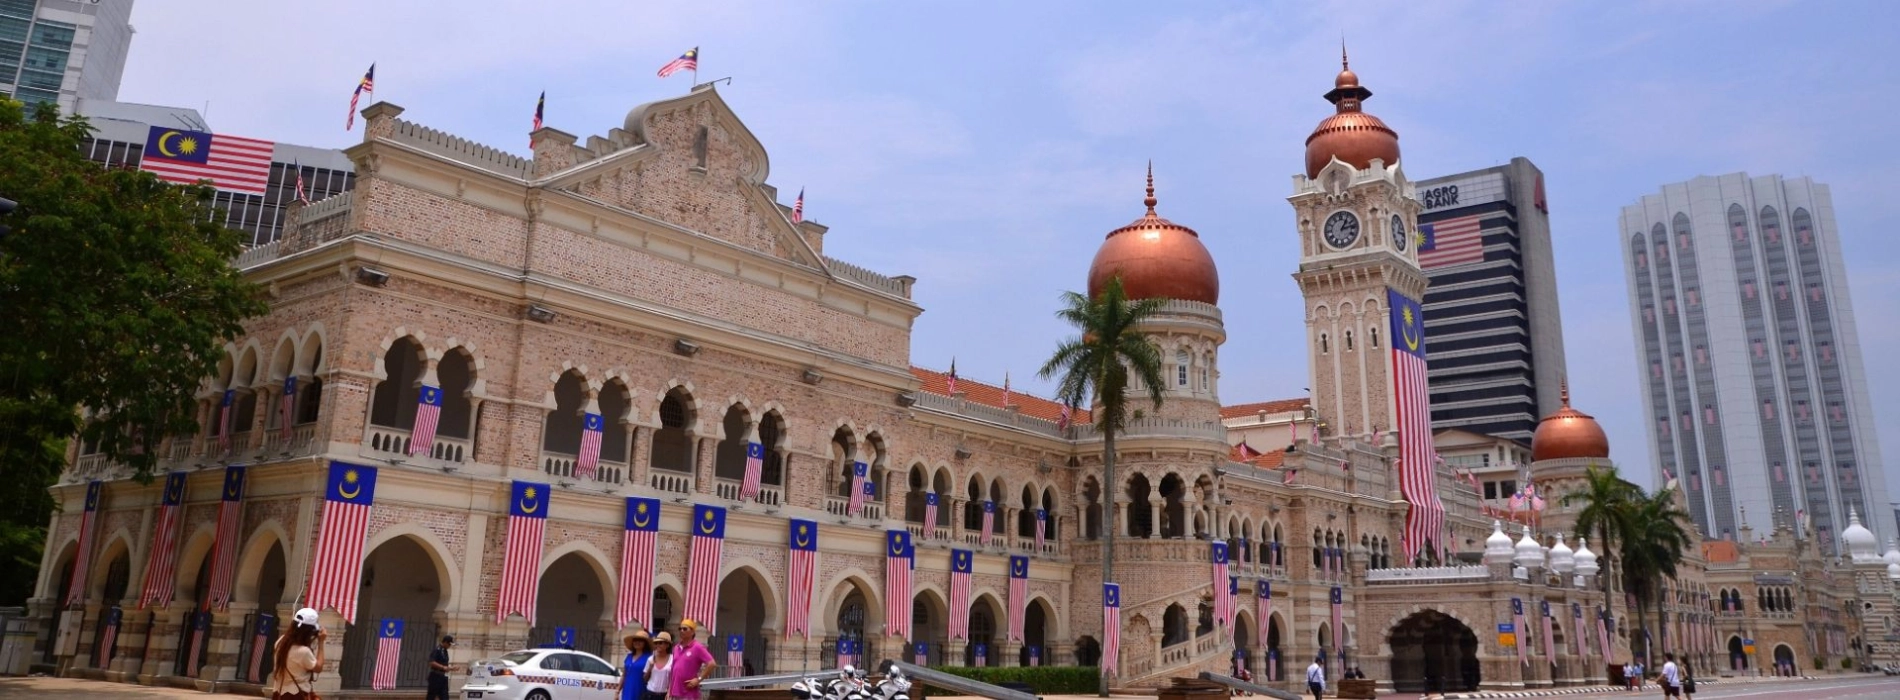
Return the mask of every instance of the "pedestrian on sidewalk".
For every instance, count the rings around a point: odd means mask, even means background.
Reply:
[[[1313,663],[1308,666],[1306,673],[1306,678],[1309,689],[1312,693],[1315,700],[1321,700],[1326,685],[1324,668],[1321,658],[1316,657]]]
[[[1658,679],[1666,698],[1681,698],[1681,672],[1674,660],[1673,652],[1665,652],[1665,663],[1661,669]]]
[[[652,658],[650,638],[646,631],[640,630],[624,638],[623,644],[627,650],[623,663],[622,682],[618,700],[641,700],[646,667]]]
[[[1686,657],[1681,666],[1683,681],[1682,687],[1684,695],[1692,700],[1696,690],[1696,682],[1694,677],[1692,668]]]
[[[455,669],[450,663],[449,650],[455,645],[455,638],[451,635],[444,635],[440,640],[438,646],[430,652],[428,666],[426,700],[450,700],[448,673]]]
[[[698,623],[690,619],[680,621],[680,643],[674,654],[674,667],[668,697],[674,700],[700,700],[699,684],[716,669],[717,663],[710,651],[696,640]]]
[[[646,682],[642,700],[665,700],[671,686],[671,675],[673,662],[672,639],[668,632],[662,631],[652,638],[653,650],[644,671]]]
[[[1634,692],[1636,688],[1636,683],[1637,675],[1635,662],[1632,660],[1627,662],[1623,665],[1622,672],[1625,678],[1626,692]]]
[[[314,689],[316,676],[323,671],[325,662],[323,649],[327,634],[320,626],[318,613],[312,608],[302,608],[294,614],[291,627],[280,637],[275,646],[271,696],[275,700],[313,700],[317,697]]]

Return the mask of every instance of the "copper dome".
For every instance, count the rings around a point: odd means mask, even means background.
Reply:
[[[1305,159],[1307,177],[1315,177],[1334,157],[1359,169],[1368,168],[1372,160],[1379,159],[1387,166],[1397,165],[1400,155],[1397,133],[1377,117],[1361,111],[1363,100],[1372,96],[1371,91],[1361,86],[1356,75],[1348,68],[1342,48],[1342,69],[1336,78],[1334,90],[1326,93],[1325,98],[1336,105],[1337,113],[1321,121],[1307,140]]]
[[[1119,275],[1128,299],[1166,298],[1218,304],[1219,280],[1214,260],[1193,230],[1160,217],[1156,214],[1152,170],[1150,166],[1144,216],[1109,233],[1093,260],[1088,277],[1088,293],[1092,299],[1103,290],[1110,279]]]
[[[1566,383],[1561,392],[1563,405],[1558,411],[1541,419],[1532,439],[1532,461],[1571,458],[1591,458],[1608,459],[1610,452],[1606,434],[1594,418],[1571,407]]]

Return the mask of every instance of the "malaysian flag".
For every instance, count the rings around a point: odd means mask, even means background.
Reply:
[[[1542,638],[1544,652],[1548,660],[1552,665],[1556,665],[1557,661],[1554,651],[1553,618],[1548,600],[1540,601],[1542,620]]]
[[[259,613],[255,617],[247,675],[245,677],[250,683],[262,683],[262,662],[266,649],[270,647],[275,625],[275,616],[264,613]]]
[[[983,504],[981,527],[978,538],[985,544],[991,544],[996,537],[995,526],[995,505],[993,501],[986,500]]]
[[[211,613],[207,611],[200,611],[192,614],[190,626],[191,634],[186,659],[186,677],[196,677],[203,664],[203,652],[211,621]]]
[[[600,413],[583,412],[583,429],[579,451],[574,470],[574,477],[584,479],[591,479],[595,477],[599,462],[604,432],[604,418]]]
[[[227,609],[231,598],[236,559],[239,555],[242,499],[245,486],[246,467],[238,466],[226,467],[216,524],[215,542],[210,573],[211,577],[206,609],[223,611]]]
[[[530,147],[532,149],[535,142],[532,133],[539,130],[543,127],[543,123],[545,100],[545,91],[543,91],[538,98],[532,121]]]
[[[106,612],[104,621],[105,625],[98,643],[98,648],[95,653],[95,658],[99,661],[94,665],[100,668],[105,668],[116,655],[116,638],[123,621],[123,612],[121,608],[115,605]]]
[[[725,662],[733,676],[742,675],[744,666],[744,636],[740,634],[732,634],[727,637]]]
[[[928,642],[915,642],[912,647],[913,657],[913,664],[920,666],[928,666]]]
[[[1121,635],[1120,594],[1119,584],[1105,583],[1103,593],[1104,627],[1103,640],[1102,672],[1109,676],[1117,676]]]
[[[1513,627],[1516,631],[1518,636],[1516,646],[1517,656],[1522,664],[1528,666],[1529,663],[1526,650],[1528,643],[1528,628],[1525,623],[1523,605],[1521,598],[1513,597],[1511,601],[1513,620]]]
[[[252,195],[265,195],[272,165],[274,142],[151,125],[138,169],[155,174],[162,181],[188,185],[208,180],[211,186],[220,190]]]
[[[1028,592],[1028,579],[1029,559],[1025,556],[1009,556],[1008,615],[1008,639],[1020,641],[1025,639],[1024,630]]]
[[[1214,605],[1214,615],[1216,623],[1225,627],[1232,616],[1233,602],[1228,589],[1229,578],[1228,545],[1224,542],[1211,542],[1212,586]]]
[[[1002,388],[1002,406],[1007,409],[1011,404],[1011,393],[1009,373],[1006,370],[1005,381]]]
[[[688,50],[678,57],[664,65],[658,72],[658,77],[665,78],[681,70],[686,70],[694,72],[696,81],[698,47]]]
[[[155,603],[161,606],[168,605],[174,596],[178,532],[186,481],[186,472],[171,472],[166,475],[159,509],[154,527],[153,543],[146,568],[145,583],[140,597],[139,608],[144,609]]]
[[[1036,509],[1035,514],[1035,547],[1039,551],[1045,547],[1045,543],[1048,515],[1047,511],[1043,509]]]
[[[404,621],[396,618],[383,618],[378,628],[375,662],[371,685],[371,690],[390,690],[396,688],[396,681],[401,659],[402,640],[404,629]]]
[[[305,186],[300,162],[294,162],[291,169],[294,174],[294,191],[295,201],[305,204],[310,203]]]
[[[974,666],[979,667],[984,667],[988,665],[987,658],[988,644],[979,642],[975,644],[973,649],[974,661]]]
[[[1228,601],[1228,615],[1223,621],[1227,628],[1233,631],[1237,619],[1238,607],[1238,578],[1234,576],[1229,576],[1226,588]]]
[[[912,630],[911,619],[913,597],[912,573],[914,566],[914,550],[908,530],[889,530],[887,534],[885,584],[885,606],[886,634],[891,637],[910,638]]]
[[[788,526],[789,557],[788,578],[788,601],[786,635],[798,634],[806,637],[810,636],[810,616],[817,566],[819,528],[814,521],[793,519]]]
[[[925,507],[921,532],[921,536],[927,539],[933,538],[939,505],[939,497],[937,493],[930,492],[925,494]]]
[[[1257,606],[1256,613],[1256,636],[1260,643],[1264,644],[1269,638],[1271,629],[1272,595],[1271,583],[1266,579],[1257,580],[1256,589]]]
[[[726,520],[725,508],[695,504],[694,509],[685,612],[686,618],[697,621],[702,627],[710,628],[715,616]]]
[[[571,626],[555,626],[554,643],[557,647],[570,650],[574,648],[574,642],[576,637],[575,628]]]
[[[1333,649],[1335,656],[1339,656],[1345,636],[1342,624],[1343,592],[1341,586],[1333,586],[1330,591],[1330,609]]]
[[[1265,673],[1265,677],[1270,681],[1277,681],[1281,680],[1279,676],[1279,653],[1278,649],[1269,649],[1267,653]]]
[[[222,396],[220,406],[220,413],[218,421],[219,429],[219,451],[229,451],[231,444],[231,434],[233,430],[235,413],[233,406],[235,397],[235,390],[226,390]]]
[[[625,628],[631,621],[637,621],[645,628],[652,629],[651,612],[657,551],[657,533],[661,506],[657,498],[628,497],[626,498],[620,579],[621,583],[616,606],[616,627]]]
[[[1422,241],[1418,248],[1418,261],[1421,268],[1429,270],[1447,266],[1483,261],[1484,255],[1480,215],[1475,214],[1428,223],[1419,223],[1418,228]]]
[[[1420,303],[1388,288],[1388,302],[1391,309],[1391,323],[1393,382],[1400,453],[1400,491],[1409,505],[1402,542],[1405,560],[1411,561],[1427,550],[1426,540],[1444,530],[1444,508],[1437,493],[1433,466],[1435,462],[1427,384],[1422,312]]]
[[[947,389],[947,393],[954,395],[957,391],[958,374],[956,368],[956,364],[954,356],[949,371],[946,376]]]
[[[1572,636],[1574,643],[1574,652],[1579,659],[1586,657],[1585,637],[1587,636],[1584,624],[1583,612],[1580,603],[1572,602],[1573,621]]]
[[[765,451],[763,443],[750,441],[746,443],[746,451],[745,470],[739,493],[740,500],[755,499],[760,491]]]
[[[973,554],[972,550],[952,549],[951,556],[952,570],[950,574],[950,618],[948,635],[953,639],[969,639],[969,615],[971,604],[971,579],[973,571]]]
[[[352,129],[358,106],[359,100],[364,93],[374,93],[374,78],[375,64],[373,63],[360,80],[354,91],[350,102],[350,106],[346,120],[346,131]]]
[[[537,605],[540,562],[543,554],[546,521],[551,504],[547,484],[517,480],[511,483],[510,510],[495,622],[500,625],[512,613],[519,613],[533,627]]]
[[[1036,667],[1041,665],[1041,647],[1036,645],[1030,645],[1026,648],[1029,661],[1029,666]]]
[[[443,393],[440,387],[421,385],[418,394],[418,403],[409,451],[409,455],[427,454],[431,450],[436,434],[443,402]]]
[[[335,609],[348,623],[354,620],[363,560],[363,548],[368,519],[373,507],[377,468],[332,461],[329,468],[319,538],[308,585],[307,606],[320,611],[327,607]]]
[[[1070,427],[1072,419],[1072,408],[1065,402],[1060,407],[1058,421],[1058,429],[1065,431]]]
[[[283,386],[280,404],[280,412],[281,434],[286,443],[291,437],[295,421],[295,404],[297,388],[297,378],[293,375],[286,378]]]
[[[863,505],[867,491],[868,464],[859,461],[852,464],[852,478],[849,489],[849,499],[847,507],[847,514],[851,517],[857,517]]]
[[[791,215],[791,221],[795,224],[801,223],[803,219],[804,201],[804,189],[802,188],[792,208]]]
[[[853,645],[851,639],[844,637],[838,637],[836,645],[837,666],[842,667],[852,664],[852,653]]]

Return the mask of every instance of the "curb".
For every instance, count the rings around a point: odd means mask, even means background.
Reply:
[[[1524,698],[1611,692],[1625,689],[1620,686],[1603,685],[1605,686],[1582,686],[1554,689],[1446,694],[1446,700],[1471,700],[1493,698]]]

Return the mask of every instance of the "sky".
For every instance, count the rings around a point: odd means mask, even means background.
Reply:
[[[1196,229],[1219,265],[1228,339],[1219,360],[1223,404],[1302,396],[1308,379],[1296,284],[1295,217],[1286,202],[1311,128],[1333,110],[1320,96],[1332,86],[1343,36],[1360,80],[1375,92],[1365,107],[1400,133],[1405,171],[1416,180],[1529,158],[1546,174],[1573,404],[1602,421],[1621,470],[1635,482],[1654,484],[1616,225],[1620,208],[1668,183],[1734,172],[1811,176],[1832,188],[1878,429],[1889,463],[1900,460],[1900,364],[1881,361],[1900,335],[1900,197],[1895,197],[1900,70],[1891,39],[1900,4],[1885,2],[1239,2],[1149,3],[1100,1],[673,3],[499,1],[266,3],[235,0],[140,0],[121,101],[205,108],[214,131],[314,146],[345,148],[362,136],[342,130],[350,92],[368,64],[377,63],[377,98],[406,108],[403,118],[524,155],[536,95],[547,91],[547,125],[581,136],[604,134],[638,104],[685,93],[691,77],[656,78],[654,71],[689,47],[701,49],[701,80],[732,78],[717,88],[769,151],[772,183],[787,202],[805,188],[808,218],[828,226],[826,254],[888,274],[917,276],[913,363],[980,380],[1044,392],[1034,373],[1069,330],[1054,317],[1060,291],[1080,290],[1102,236],[1141,214],[1143,165],[1153,159],[1162,215]]]

